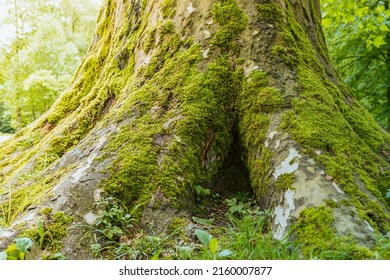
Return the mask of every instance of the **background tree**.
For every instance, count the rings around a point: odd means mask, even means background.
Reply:
[[[300,255],[310,259],[339,249],[342,258],[375,258],[379,242],[390,229],[389,200],[386,196],[390,180],[390,137],[368,114],[339,80],[330,63],[322,31],[319,1],[311,0],[253,0],[185,1],[163,0],[135,1],[107,0],[100,14],[95,39],[69,87],[45,114],[0,147],[0,165],[2,222],[7,234],[0,234],[0,240],[4,243],[24,229],[34,230],[40,215],[58,217],[61,229],[55,241],[63,246],[63,253],[70,258],[93,258],[88,245],[94,243],[92,228],[99,222],[97,203],[108,202],[109,216],[118,218],[123,227],[126,219],[111,201],[118,201],[132,212],[131,218],[147,233],[169,233],[179,223],[193,227],[191,218],[197,206],[196,194],[206,187],[223,195],[240,191],[251,191],[260,208],[271,213],[272,220],[268,228],[276,241],[288,236],[300,244]],[[122,244],[138,235],[132,231],[126,236],[115,226],[100,232]],[[63,219],[64,211],[69,219]]]
[[[53,103],[58,96],[66,87],[67,83],[75,71],[92,39],[98,7],[94,1],[86,1],[71,5],[69,1],[44,1],[15,0],[3,2],[8,9],[8,16],[4,18],[3,25],[14,31],[14,37],[9,45],[2,48],[2,58],[0,62],[2,79],[0,96],[11,119],[13,128],[20,128],[30,123],[47,110]]]
[[[333,61],[339,73],[348,86],[360,101],[373,115],[378,122],[390,131],[390,12],[389,1],[365,0],[354,1],[332,0],[326,0],[321,3],[323,3],[323,22],[330,53]]]

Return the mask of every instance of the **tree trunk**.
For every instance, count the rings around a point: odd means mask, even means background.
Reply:
[[[387,88],[387,109],[388,107],[387,111],[390,112],[390,84]],[[387,122],[387,130],[390,131],[390,118],[388,115]]]
[[[314,242],[332,235],[352,237],[365,247],[372,248],[378,235],[390,230],[389,199],[385,197],[390,181],[390,138],[357,102],[341,82],[331,66],[321,27],[319,0],[256,0],[184,1],[166,0],[134,1],[106,0],[101,12],[95,37],[69,88],[47,113],[0,148],[0,176],[4,192],[0,200],[10,211],[2,210],[4,230],[0,239],[4,246],[22,227],[35,227],[41,208],[50,207],[55,211],[63,211],[75,219],[63,241],[63,252],[70,258],[91,258],[89,247],[91,233],[85,225],[94,224],[97,214],[93,204],[103,195],[116,197],[130,208],[139,205],[137,214],[144,228],[151,232],[164,232],[174,217],[190,217],[195,203],[195,186],[211,187],[224,193],[251,188],[260,206],[272,212],[274,238],[283,239],[291,228],[297,241]],[[327,226],[326,233],[320,230]]]

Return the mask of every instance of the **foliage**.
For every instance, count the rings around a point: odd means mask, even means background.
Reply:
[[[388,1],[378,0],[361,0],[357,1],[329,0],[322,1],[323,19],[322,21],[331,56],[338,71],[348,86],[360,101],[370,112],[382,126],[390,130],[390,22],[390,7]],[[390,188],[385,197],[390,198]]]
[[[48,1],[17,0],[12,2],[4,1],[4,7],[8,9],[8,16],[0,20],[0,27],[14,31],[12,38],[0,50],[0,102],[4,108],[0,110],[0,131],[7,132],[23,127],[37,118],[49,109],[60,93],[66,88],[67,84],[87,50],[93,34],[98,7],[92,0],[75,3],[69,0],[55,1]]]
[[[195,234],[201,242],[201,243],[207,247],[204,249],[203,250],[208,254],[210,254],[211,259],[216,259],[217,257],[222,258],[227,257],[233,254],[234,253],[227,249],[220,251],[218,251],[219,243],[218,239],[213,237],[212,235],[205,231],[200,229],[195,229]]]
[[[111,197],[109,197],[96,204],[100,211],[95,224],[96,229],[95,232],[95,237],[96,243],[92,244],[91,247],[92,251],[95,256],[102,256],[108,252],[113,248],[120,247],[121,241],[124,238],[128,239],[128,238],[134,231],[134,224],[136,221],[133,217],[138,207],[133,208],[132,211],[128,211],[126,207],[118,200]]]
[[[237,193],[235,196],[225,199],[223,204],[221,200],[214,202],[221,208],[218,212],[221,217],[215,217],[219,222],[223,219],[227,222],[208,224],[194,220],[194,224],[187,220],[176,217],[171,223],[167,232],[159,235],[148,234],[137,226],[137,221],[133,220],[129,229],[129,225],[121,221],[128,211],[115,202],[107,205],[101,216],[104,217],[105,222],[99,224],[97,232],[101,234],[92,248],[96,257],[107,259],[124,259],[141,260],[145,259],[182,260],[212,260],[217,259],[252,260],[269,259],[273,260],[290,259],[388,259],[389,235],[378,238],[377,247],[372,250],[360,247],[355,243],[347,238],[339,238],[334,236],[329,224],[332,220],[323,208],[311,209],[300,216],[298,221],[302,226],[291,232],[282,240],[276,240],[273,236],[272,229],[272,216],[269,212],[261,210],[250,196]],[[103,223],[108,229],[112,229],[115,223],[120,229],[122,234],[109,238],[102,227]],[[108,205],[117,208],[111,213],[122,213],[119,215],[108,215]],[[203,211],[207,211],[207,207],[201,207]],[[323,220],[316,220],[318,216]]]
[[[387,233],[387,234],[378,238],[377,246],[376,247],[376,251],[378,255],[381,259],[390,260],[390,232]]]
[[[26,238],[17,238],[16,240],[15,238],[15,242],[8,246],[8,247],[5,251],[1,252],[0,253],[0,260],[25,260],[25,255],[27,251],[28,250],[32,247],[33,243],[32,239]]]
[[[134,220],[133,215],[137,209],[137,207],[133,208],[130,213],[125,206],[118,200],[112,198],[108,198],[98,204],[100,205],[104,205],[104,209],[100,212],[96,222],[96,226],[101,229],[97,231],[102,234],[106,239],[111,240],[117,240],[129,230],[133,225]]]
[[[198,185],[195,185],[194,190],[195,188],[195,197],[196,201],[201,201],[203,199],[207,198],[211,193],[210,189],[204,188]]]
[[[11,118],[6,109],[3,102],[0,101],[0,134],[1,132],[6,133],[13,133],[14,131],[14,130],[11,126]]]
[[[237,217],[242,217],[246,215],[260,215],[267,214],[267,212],[265,211],[260,211],[260,209],[257,205],[255,200],[252,198],[247,198],[241,199],[237,197],[233,197],[233,198],[224,200],[228,207],[229,205],[228,213]]]
[[[322,5],[323,15],[323,25],[331,56],[336,67],[339,73],[349,87],[361,102],[373,115],[380,124],[390,130],[390,70],[389,66],[390,56],[390,9],[388,1],[380,0],[360,0],[356,1],[334,0],[324,0]]]

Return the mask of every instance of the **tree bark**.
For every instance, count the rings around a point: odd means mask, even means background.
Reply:
[[[133,1],[107,0],[101,11],[95,38],[70,87],[47,113],[0,148],[0,186],[4,191],[0,199],[4,206],[12,198],[11,214],[3,215],[7,224],[0,238],[4,245],[17,234],[21,224],[28,228],[36,225],[40,209],[50,207],[55,211],[64,211],[75,219],[63,242],[65,255],[75,259],[92,257],[86,244],[91,241],[88,228],[79,225],[93,224],[97,214],[94,204],[104,195],[116,197],[130,208],[139,205],[138,217],[145,229],[151,232],[164,232],[174,216],[189,217],[196,202],[194,187],[199,185],[227,193],[250,188],[261,207],[272,212],[274,238],[283,239],[292,228],[297,240],[311,239],[328,238],[314,225],[328,225],[334,235],[351,237],[367,248],[375,246],[377,235],[390,231],[389,199],[384,197],[390,181],[390,138],[357,102],[341,82],[331,66],[321,27],[319,0],[187,1]],[[83,236],[83,245],[77,244]]]
[[[390,111],[390,86],[388,86],[387,91],[387,106],[388,110],[386,111]],[[390,131],[390,117],[388,117],[387,122],[387,130]]]

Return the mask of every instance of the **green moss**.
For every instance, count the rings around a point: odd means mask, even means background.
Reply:
[[[168,225],[167,229],[167,233],[170,234],[174,233],[175,234],[184,235],[185,233],[185,229],[187,225],[187,222],[182,218],[178,217],[174,217],[170,222]]]
[[[365,209],[370,198],[360,195],[361,191],[357,185],[356,176],[365,184],[365,188],[375,195],[379,200],[386,204],[385,193],[388,187],[389,173],[381,170],[385,170],[386,163],[378,154],[378,147],[383,144],[383,138],[372,122],[371,131],[361,137],[361,132],[354,129],[356,125],[350,118],[351,111],[356,109],[338,101],[341,97],[340,93],[324,86],[323,80],[308,69],[299,68],[298,75],[303,90],[299,99],[292,100],[295,114],[291,121],[291,133],[294,139],[303,145],[313,156],[315,148],[323,152],[319,155],[315,155],[316,159],[326,167],[326,172],[333,177],[339,185],[343,187],[350,196],[358,196],[366,202],[356,205],[359,209]],[[382,220],[388,220],[384,224],[389,224],[390,216],[382,210],[378,209]],[[365,121],[369,125],[371,118]],[[378,219],[376,223],[383,224]],[[362,218],[367,219],[363,214]],[[372,139],[370,135],[375,135]],[[358,118],[359,122],[363,120]]]
[[[272,23],[279,22],[283,17],[283,13],[281,9],[274,3],[267,3],[265,4],[260,4],[256,6],[258,12],[261,19],[265,19],[267,22]]]
[[[176,11],[175,6],[176,8],[176,0],[164,0],[161,5],[161,9],[163,17],[164,18],[170,18],[175,16]]]
[[[326,199],[326,206],[332,209],[334,209],[338,207],[338,203],[336,202],[332,199],[328,199],[327,201]]]
[[[292,109],[284,113],[280,127],[290,133],[293,139],[303,146],[304,152],[313,157],[326,168],[326,173],[332,176],[338,185],[348,194],[362,219],[372,221],[375,228],[383,232],[384,228],[389,229],[390,217],[379,204],[371,199],[362,192],[362,188],[368,189],[382,204],[389,206],[389,200],[384,197],[389,185],[390,178],[388,164],[379,154],[382,149],[386,149],[386,136],[372,119],[342,86],[338,86],[330,82],[324,70],[306,33],[296,19],[290,4],[286,1],[286,15],[289,19],[279,23],[278,29],[280,31],[273,48],[275,56],[282,59],[286,65],[296,71],[298,82],[296,89],[299,95],[291,100]],[[376,208],[378,211],[376,215],[369,214],[369,204],[378,204]]]
[[[21,174],[18,179],[20,179],[7,189],[8,194],[5,197],[5,201],[0,204],[0,225],[5,227],[9,225],[30,206],[37,205],[42,202],[43,199],[49,195],[50,191],[75,165],[71,165],[69,166],[58,169],[56,173],[48,175],[44,178],[39,177],[40,172],[38,171],[28,174]],[[28,186],[25,182],[29,182]]]
[[[57,252],[61,251],[62,247],[62,239],[66,236],[69,225],[73,222],[74,218],[70,216],[65,215],[64,213],[59,211],[53,214],[51,208],[45,208],[40,212],[43,216],[43,218],[39,224],[37,229],[30,229],[26,231],[23,235],[24,237],[28,237],[35,241],[43,250],[47,250],[50,252]]]
[[[154,51],[150,63],[140,69],[139,76],[127,85],[132,94],[128,96],[122,106],[114,115],[121,119],[129,112],[133,112],[133,116],[126,116],[132,120],[122,127],[106,148],[107,154],[117,153],[117,158],[108,171],[111,175],[102,185],[108,194],[112,195],[131,205],[147,202],[157,188],[168,200],[170,205],[178,208],[186,206],[193,200],[193,186],[209,182],[211,178],[219,169],[231,146],[230,134],[235,122],[235,104],[237,95],[240,91],[243,78],[243,70],[231,61],[228,55],[220,56],[208,64],[206,71],[202,72],[197,69],[198,62],[202,60],[200,45],[181,42],[171,21],[167,21],[157,28],[162,36],[158,48]],[[237,5],[228,1],[235,10],[235,15],[239,14]],[[223,25],[227,24],[227,18],[223,18]],[[275,92],[269,92],[270,97]],[[230,21],[238,18],[234,16]]]
[[[280,175],[275,183],[275,191],[281,192],[285,193],[284,192],[292,188],[292,185],[295,181],[295,177],[293,173],[287,173]]]
[[[289,48],[278,45],[274,45],[271,50],[271,53],[283,61],[289,66],[295,66],[299,60],[295,54]]]
[[[308,38],[304,29],[297,21],[289,2],[286,2],[286,8],[283,13],[279,7],[275,4],[261,4],[258,9],[261,16],[266,21],[278,22],[275,43],[270,52],[279,60],[285,62],[291,69],[303,64],[307,65],[319,73],[324,74],[324,70],[316,55],[316,48],[314,48]],[[281,20],[282,17],[287,17],[287,20]]]
[[[159,33],[163,36],[165,35],[174,34],[175,31],[174,24],[171,20],[167,20],[162,24],[158,28]]]
[[[242,144],[244,149],[247,153],[245,157],[250,175],[251,184],[258,199],[263,202],[270,193],[269,185],[271,184],[270,172],[272,167],[271,160],[272,156],[272,152],[265,148],[264,144],[266,133],[269,127],[271,114],[281,109],[283,101],[281,93],[276,89],[269,86],[269,82],[266,74],[259,71],[253,71],[249,76],[244,84],[238,99],[239,117],[239,127]]]
[[[337,237],[336,233],[333,227],[333,223],[334,221],[332,208],[326,207],[320,207],[318,208],[309,208],[302,211],[298,219],[294,225],[294,231],[297,242],[302,244],[302,252],[306,258],[335,259],[375,259],[375,253],[367,248],[359,246],[356,241],[346,238]]]
[[[156,40],[156,34],[157,28],[153,28],[147,32],[147,36],[144,42],[144,52],[147,53],[155,46]]]
[[[167,57],[143,87],[139,89],[134,88],[132,98],[121,109],[135,108],[138,113],[137,118],[131,123],[121,128],[117,136],[109,143],[108,151],[115,151],[121,146],[118,158],[110,169],[112,175],[103,186],[107,192],[131,204],[142,197],[146,199],[158,187],[175,205],[177,197],[184,193],[191,194],[191,188],[198,181],[209,180],[211,176],[218,168],[214,166],[204,166],[207,160],[205,148],[210,150],[224,158],[229,148],[228,126],[232,121],[232,115],[223,113],[226,108],[233,109],[231,104],[234,99],[234,94],[239,91],[242,71],[233,72],[231,62],[226,58],[220,58],[215,62],[210,64],[206,73],[201,73],[194,69],[195,63],[201,59],[200,47],[196,45],[184,52],[177,52],[171,57]],[[159,118],[155,117],[152,108],[160,108]],[[175,108],[180,104],[181,111],[179,119]],[[157,69],[153,62],[157,60],[152,59],[150,68]],[[149,70],[145,68],[144,72],[149,77]]]
[[[221,0],[213,6],[212,12],[213,16],[216,21],[220,26],[215,35],[211,43],[220,48],[223,52],[235,52],[238,50],[237,45],[237,41],[241,33],[245,30],[247,23],[247,17],[243,11],[239,7],[236,0]]]

